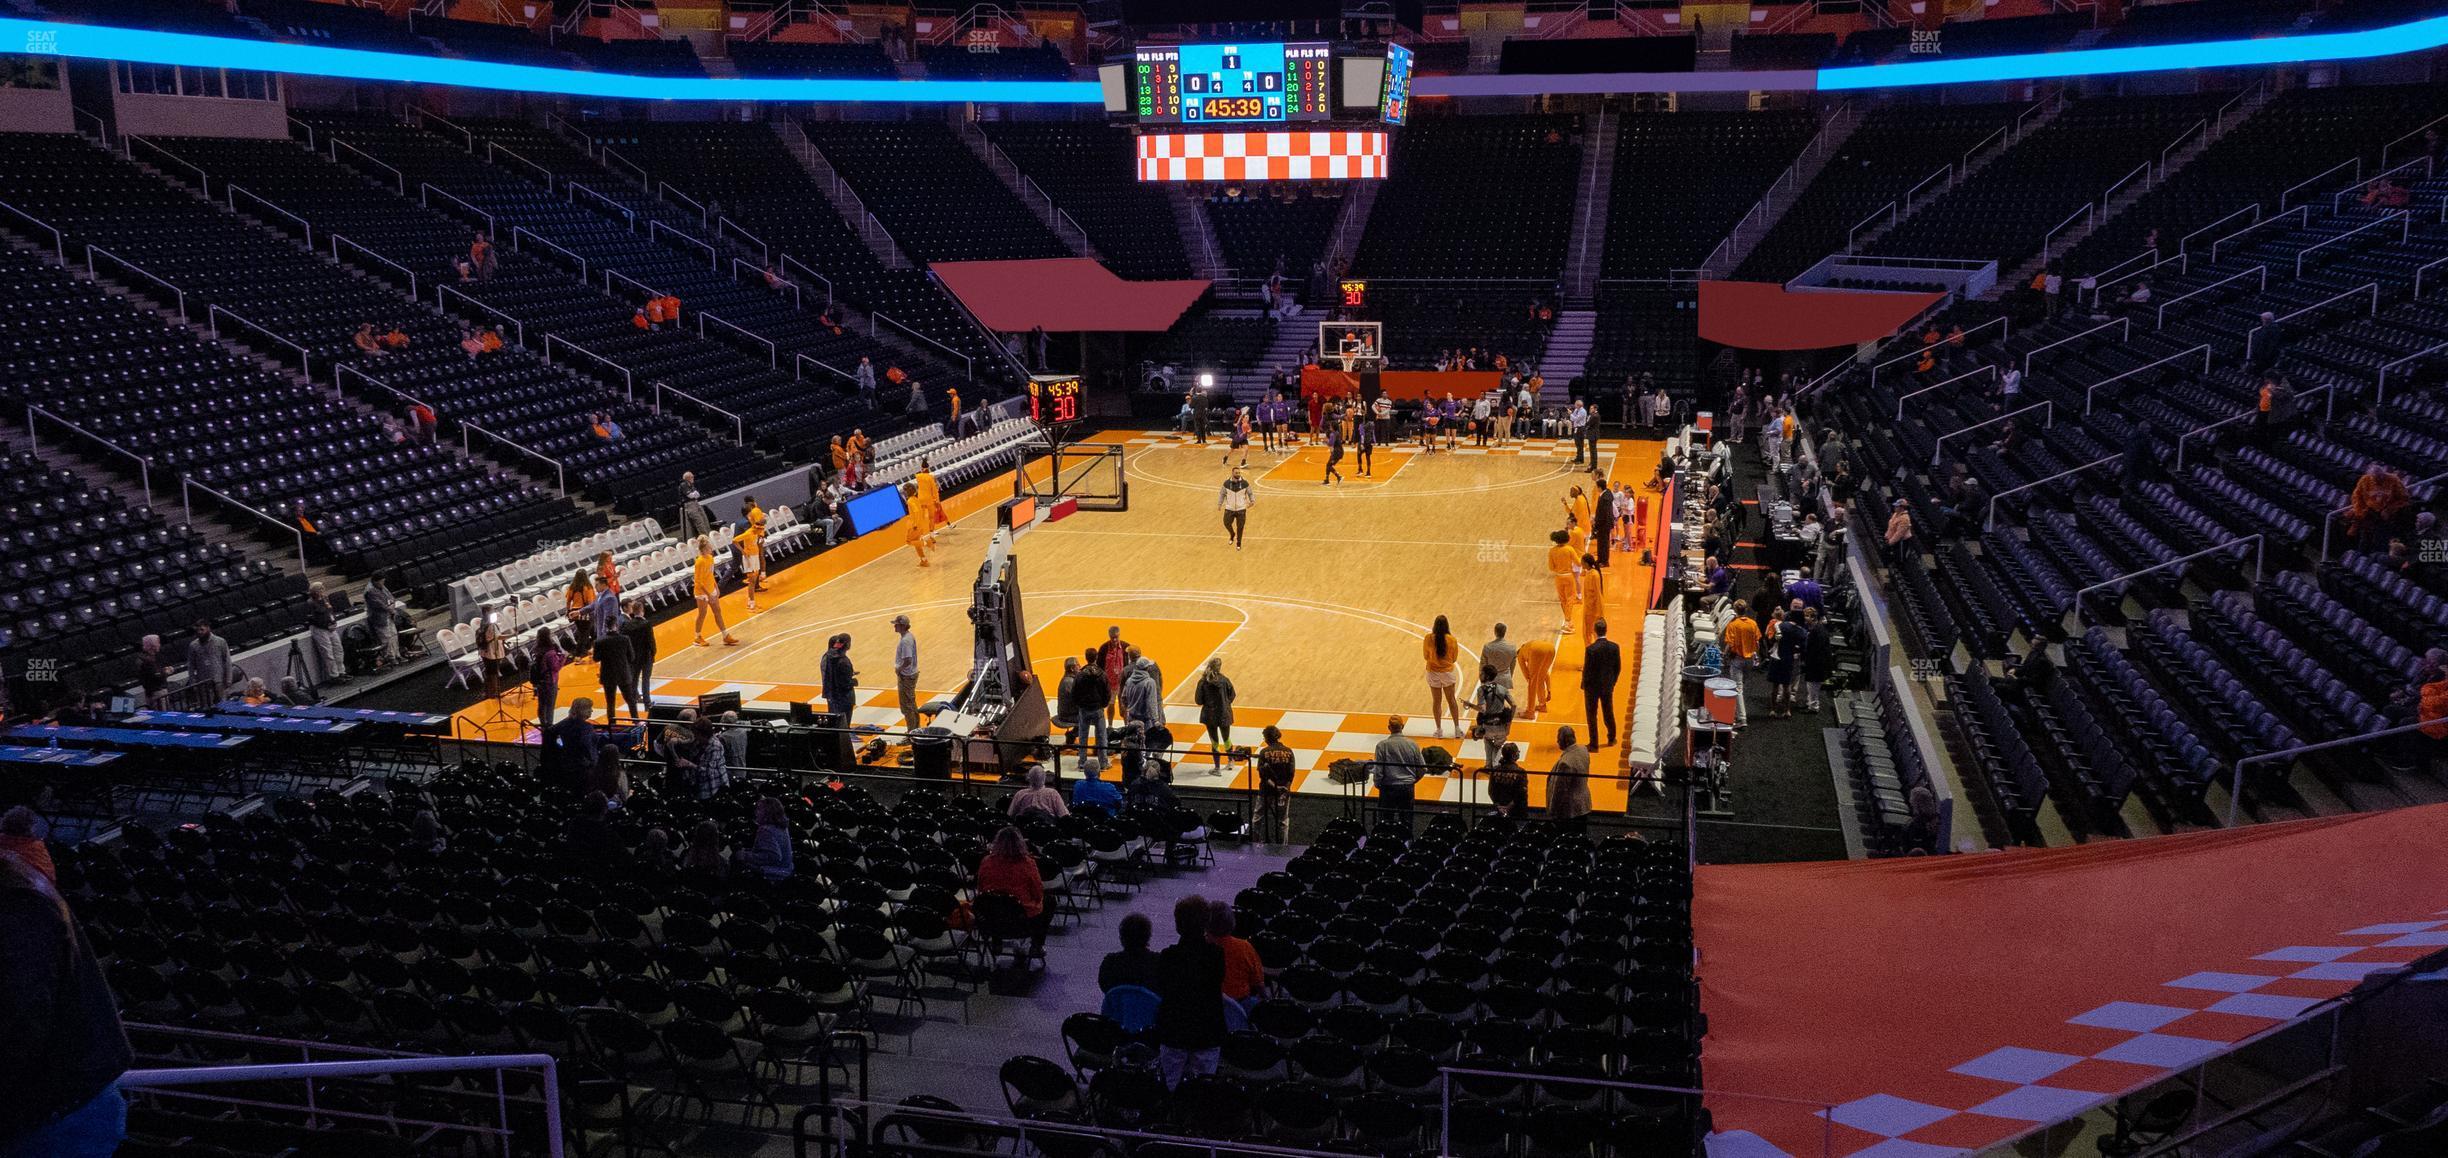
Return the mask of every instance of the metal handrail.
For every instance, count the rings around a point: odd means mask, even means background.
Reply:
[[[313,125],[293,115],[287,115],[286,120],[289,125],[305,130],[306,140],[309,150],[317,153],[321,152],[317,139],[317,132]]]
[[[820,283],[825,287],[826,300],[831,302],[836,296],[832,280],[816,272],[789,254],[783,253],[780,260],[780,267],[786,276],[792,272],[792,267],[796,266],[799,273]]]
[[[2103,212],[2121,188],[2138,177],[2143,179],[2143,187],[2146,191],[2152,185],[2152,162],[2145,161],[2110,185],[2105,189],[2098,203]]]
[[[1856,244],[1858,235],[1863,228],[1870,225],[1883,214],[1887,215],[1890,223],[1895,219],[1898,204],[1897,200],[1890,200],[1872,212],[1848,230],[1847,245],[1847,252],[1851,252]]]
[[[2186,359],[2199,352],[2202,359],[2202,373],[2208,374],[2212,353],[2210,344],[2204,343],[2194,347],[2166,356],[2092,384],[2085,389],[2084,415],[2092,414],[2096,392],[2100,388],[2146,372],[2175,361]]]
[[[770,366],[778,369],[778,348],[774,342],[726,320],[700,310],[696,315],[698,323],[698,333],[701,338],[705,337],[705,325],[709,320],[768,348]]]
[[[2256,418],[2260,413],[2257,408],[2248,408],[2236,414],[2183,432],[2177,437],[2175,466],[2180,471],[2184,465],[2188,444],[2194,437]],[[2306,401],[2315,396],[2326,395],[2324,420],[2333,419],[2337,391],[2331,386],[2323,386],[2299,395],[2298,401]]]
[[[716,238],[722,237],[726,227],[741,240],[755,245],[759,248],[762,261],[770,263],[772,259],[772,248],[764,241],[725,215],[718,215],[714,225]]]
[[[184,322],[190,320],[185,294],[182,289],[169,281],[105,248],[88,243],[85,247],[85,262],[88,274],[98,276],[95,267],[96,254],[109,258],[122,267],[146,277],[175,295],[180,318]]]
[[[548,364],[552,364],[551,353],[555,342],[621,374],[625,383],[625,395],[629,401],[635,402],[634,377],[629,369],[553,333],[546,333],[541,353]]]
[[[292,520],[281,519],[196,480],[191,476],[181,476],[180,483],[183,510],[188,523],[193,524],[194,520],[191,490],[199,490],[219,500],[224,504],[252,515],[285,531],[294,537],[301,570],[308,566],[304,529]]]
[[[855,381],[855,375],[801,353],[795,353],[794,360],[795,380],[804,380],[804,365],[813,364],[846,380]]]
[[[341,385],[341,375],[353,374],[369,385],[382,389],[398,398],[433,411],[440,417],[440,411],[423,400],[367,373],[355,364],[338,361],[335,365],[335,386]]]
[[[2425,132],[2448,122],[2448,115],[2442,115],[2414,128],[2385,145],[2380,156],[2380,163],[2386,165],[2395,148],[2411,140],[2417,139]]]
[[[269,329],[224,306],[213,304],[207,306],[207,320],[209,332],[218,340],[221,336],[218,319],[224,316],[297,352],[301,358],[301,369],[307,378],[312,379],[311,355],[306,347]]]
[[[2130,317],[2122,317],[2098,324],[2074,334],[2045,344],[2026,352],[2023,359],[2022,370],[2027,375],[2031,372],[2033,360],[2037,354],[2078,340],[2112,327],[2121,327],[2123,331],[2119,340],[2130,342]]]
[[[634,210],[583,184],[575,181],[566,181],[563,186],[572,203],[576,202],[578,193],[583,192],[621,215],[627,220],[631,233],[636,231],[636,214]]]
[[[1528,1085],[1553,1084],[1670,1094],[1695,1099],[1722,1099],[1731,1098],[1815,1108],[1814,1116],[1822,1120],[1821,1158],[1835,1154],[1834,1129],[1837,1120],[1836,1105],[1818,1100],[1743,1093],[1718,1089],[1703,1089],[1612,1079],[1590,1078],[1542,1073],[1530,1070],[1499,1070],[1440,1065],[1438,1070],[1439,1114],[1437,1125],[1440,1135],[1437,1153],[1448,1154],[1456,1152],[1451,1143],[1451,1118],[1454,1077],[1486,1077]]]
[[[654,182],[650,173],[642,166],[620,154],[613,148],[607,145],[599,148],[597,158],[609,172],[614,161],[627,166],[637,174],[637,181],[641,186],[649,189],[653,188]]]
[[[4,201],[0,201],[0,210],[5,210],[19,219],[49,232],[54,238],[56,252],[63,267],[67,264],[67,255],[64,232],[59,228],[20,209]]]
[[[487,234],[498,234],[498,224],[494,215],[445,190],[440,189],[430,183],[420,183],[420,205],[430,209],[430,198],[436,194],[485,220]]]
[[[311,223],[301,216],[233,183],[225,181],[224,190],[225,199],[233,212],[240,212],[236,199],[242,193],[256,204],[269,209],[300,225],[303,232],[304,244],[311,250],[313,246],[313,235]]]
[[[2225,244],[2261,229],[2285,220],[2291,216],[2296,217],[2299,227],[2308,226],[2309,205],[2302,205],[2256,221],[2252,224],[2215,240],[2211,248],[2211,259],[2214,264],[2220,259],[2220,252]]]
[[[2001,125],[1996,130],[1979,140],[1964,153],[1957,163],[1956,168],[1959,175],[1968,170],[1971,159],[1989,145],[1992,140],[2001,140],[2009,134],[2009,126]]]
[[[2259,279],[2259,292],[2267,293],[2268,270],[2265,264],[2245,269],[2179,295],[2157,305],[2155,329],[2164,329],[2166,312],[2169,307],[2219,288],[2231,282],[2257,275]]]
[[[2423,280],[2427,273],[2444,265],[2448,265],[2448,257],[2442,257],[2423,264],[2416,269],[2413,284],[2412,295],[2416,300],[2421,297],[2423,290]]]
[[[2005,497],[2033,489],[2109,463],[2120,461],[2124,455],[2120,452],[1999,492],[1990,497],[1983,530],[1995,529],[1998,504]]]
[[[40,405],[28,401],[26,405],[27,413],[28,443],[30,449],[39,450],[39,440],[35,420],[39,415],[105,449],[134,461],[139,467],[141,485],[148,499],[152,496],[148,459],[91,430]]]
[[[747,263],[744,258],[734,257],[732,261],[730,273],[734,281],[740,280],[742,267],[746,266],[753,271],[753,275],[761,282],[764,278],[764,268]],[[788,288],[793,295],[795,307],[804,309],[804,296],[799,285],[786,279],[782,283],[782,288]]]
[[[1947,179],[1950,188],[1954,182],[1952,171],[1947,167],[1943,167],[1922,179],[1908,190],[1902,199],[1903,208],[1909,211],[1924,189],[1943,178]]]
[[[414,271],[400,263],[376,253],[363,245],[338,233],[327,233],[327,239],[330,243],[334,262],[344,261],[339,248],[344,244],[361,254],[401,272],[407,277],[412,297],[421,296],[418,276]]]
[[[334,136],[332,140],[331,158],[335,163],[339,163],[338,150],[345,148],[377,166],[391,172],[394,177],[397,192],[404,196],[406,192],[406,183],[404,174],[394,166],[380,160],[365,150]]]
[[[2424,156],[2374,174],[2367,180],[2342,188],[2332,196],[2332,213],[2343,213],[2345,199],[2371,183],[2381,181],[2408,170],[2419,169],[2426,179],[2433,175],[2433,158]]]
[[[475,140],[472,132],[440,115],[413,104],[406,108],[409,119],[422,129],[426,120],[435,121],[452,130],[462,134],[464,151],[473,153]]]
[[[2353,510],[2351,504],[2334,508],[2324,515],[2319,561],[2325,564],[2330,561],[2331,535],[2337,517]],[[2443,473],[2407,483],[2409,491],[2448,480],[2448,473]]]
[[[704,250],[710,261],[719,261],[716,251],[711,244],[687,234],[658,220],[649,219],[649,240],[658,239],[662,234],[667,233],[680,240]]]
[[[2363,159],[2358,155],[2336,164],[2282,191],[2276,207],[2282,211],[2287,209],[2294,194],[2309,186],[2322,182],[2340,170],[2352,168],[2354,175],[2349,181],[2360,180],[2363,169]]]
[[[469,437],[471,433],[485,436],[494,443],[511,449],[542,462],[551,467],[554,471],[558,493],[565,497],[569,494],[563,462],[542,453],[461,418],[459,422],[462,433],[462,450],[472,453]]]
[[[2048,413],[2043,429],[2053,429],[2054,415],[2054,401],[2043,400],[1940,435],[1934,443],[1931,465],[1935,466],[1943,460],[1942,453],[1944,443],[1948,440],[1966,433],[2010,420],[2017,416],[2035,409],[2046,409]]]
[[[497,318],[510,323],[514,328],[519,346],[526,349],[523,322],[501,310],[479,300],[447,283],[437,285],[437,309],[447,312],[445,295],[453,295]]]
[[[662,395],[667,391],[704,409],[732,419],[735,425],[735,443],[745,446],[744,421],[739,414],[713,404],[658,379],[652,384],[655,392],[654,402],[658,408],[662,408]]]
[[[2211,555],[2220,554],[2250,542],[2254,548],[2254,563],[2253,582],[2257,586],[2262,575],[2266,542],[2262,533],[2253,533],[2224,541],[2211,547],[2196,551],[2133,571],[2124,573],[2080,589],[2073,594],[2072,609],[2078,617],[2084,617],[2084,598],[2092,592],[2122,585],[2134,579]]]
[[[2001,338],[2011,337],[2012,327],[2006,316],[2002,314],[1987,321],[1980,323],[1965,331],[1964,336],[1967,340],[1992,326],[2001,328]],[[1878,371],[1885,367],[1917,358],[1923,349],[1917,346],[1904,354],[1871,365],[1870,383],[1874,388],[1877,384]]]
[[[514,252],[523,252],[520,242],[521,237],[532,240],[548,249],[576,262],[581,281],[590,280],[588,261],[585,257],[551,241],[523,226],[514,226],[510,236],[511,246]]]
[[[2335,293],[2319,301],[2256,325],[2248,332],[2247,351],[2247,363],[2256,362],[2258,335],[2265,329],[2273,327],[2328,306],[2343,299],[2368,294],[2369,298],[2368,316],[2376,316],[2380,295],[2380,284],[2376,281]]]
[[[2216,220],[2185,235],[2180,241],[2178,247],[2180,253],[2189,251],[2189,245],[2191,241],[2207,233],[2225,226],[2239,216],[2250,214],[2252,223],[2258,223],[2261,219],[2263,210],[2259,202],[2254,202],[2246,205]]]
[[[556,188],[558,180],[557,175],[541,164],[512,149],[497,142],[488,140],[486,144],[486,161],[497,165],[496,154],[505,154],[515,159],[543,176],[545,186],[548,192]]]
[[[146,137],[130,134],[122,134],[122,149],[132,161],[135,147],[140,143],[161,157],[186,168],[198,177],[198,190],[210,198],[209,174],[202,167],[171,152]]]
[[[655,298],[666,296],[662,291],[657,290],[634,278],[613,269],[605,269],[605,285],[607,294],[614,293],[612,283],[615,279],[626,282],[640,291],[648,298]]]
[[[710,216],[704,204],[672,187],[668,181],[657,181],[656,186],[656,196],[660,199],[668,201],[676,201],[696,210],[702,224],[710,224]]]
[[[2183,131],[2161,150],[2157,163],[2163,178],[2171,156],[2188,138],[2198,131],[2207,132],[2210,124],[2210,118],[2204,118],[2197,121]]]
[[[2388,377],[2390,373],[2400,367],[2432,357],[2448,350],[2448,340],[2397,359],[2378,368],[2375,403],[2384,402]]]
[[[1986,374],[1996,376],[1999,372],[1995,364],[1981,366],[1968,372],[1954,376],[1937,383],[1907,393],[1898,397],[1895,418],[1900,421],[1903,417],[1905,402],[1911,398],[1943,388],[1956,382]]]
[[[2233,787],[2226,817],[2227,826],[2233,828],[2237,823],[2246,765],[2290,758],[2396,736],[2408,735],[2425,728],[2437,726],[2436,721],[2419,721],[2388,727],[2372,732],[2300,745],[2292,748],[2244,756],[2235,763]]]
[[[2401,242],[2410,239],[2411,215],[2407,210],[2399,209],[2389,212],[2371,221],[2308,246],[2297,252],[2295,274],[2299,279],[2302,275],[2305,258],[2311,253],[2338,243],[2363,232],[2395,222],[2401,225]]]
[[[974,360],[969,356],[954,350],[940,342],[919,332],[877,311],[870,315],[872,336],[874,327],[879,324],[889,324],[907,335],[925,343],[962,362],[966,370],[968,380],[975,382]]]
[[[129,1070],[118,1075],[117,1085],[130,1089],[159,1089],[236,1082],[254,1083],[323,1078],[381,1078],[404,1073],[457,1072],[514,1069],[538,1071],[547,1158],[561,1158],[564,1144],[558,1078],[558,1061],[549,1054],[521,1054],[387,1058],[352,1061],[314,1062]]]
[[[2170,264],[2178,265],[2179,273],[2189,273],[2189,254],[2181,253],[2154,261],[2138,269],[2120,272],[2122,266],[2130,263],[2131,259],[2100,274],[2093,275],[2088,288],[2079,292],[2088,293],[2094,305],[2108,287],[2136,278],[2147,276]],[[2140,256],[2148,257],[2159,252],[2153,249]],[[2115,273],[2112,278],[2107,273]]]
[[[2046,232],[2040,254],[2044,261],[2047,257],[2049,248],[2058,234],[2074,224],[2079,220],[2087,222],[2095,218],[2099,206],[2086,202],[2072,214]]]

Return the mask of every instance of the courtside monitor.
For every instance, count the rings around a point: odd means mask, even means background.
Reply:
[[[907,514],[907,505],[898,487],[887,485],[854,497],[844,505],[854,536],[862,536],[899,520]]]

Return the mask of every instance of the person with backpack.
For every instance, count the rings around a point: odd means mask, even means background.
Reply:
[[[1491,768],[1498,766],[1515,712],[1515,704],[1509,691],[1498,679],[1499,674],[1494,664],[1481,663],[1478,687],[1472,693],[1472,705],[1475,712],[1473,730],[1484,745],[1487,766]]]
[[[1258,802],[1256,828],[1259,839],[1270,844],[1288,844],[1289,822],[1289,801],[1296,777],[1296,754],[1283,741],[1281,728],[1270,724],[1262,731],[1262,745],[1256,759]]]

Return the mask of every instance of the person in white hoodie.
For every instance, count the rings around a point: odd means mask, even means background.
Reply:
[[[1242,547],[1248,512],[1254,501],[1254,489],[1238,467],[1234,467],[1219,489],[1219,508],[1223,513],[1223,521],[1229,540],[1236,550]]]

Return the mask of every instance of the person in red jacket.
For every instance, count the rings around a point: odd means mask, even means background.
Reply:
[[[990,840],[976,873],[976,888],[980,895],[999,892],[1011,896],[1029,920],[1032,956],[1041,954],[1053,914],[1045,899],[1043,880],[1038,864],[1030,854],[1026,839],[1017,827],[1005,826]]]

